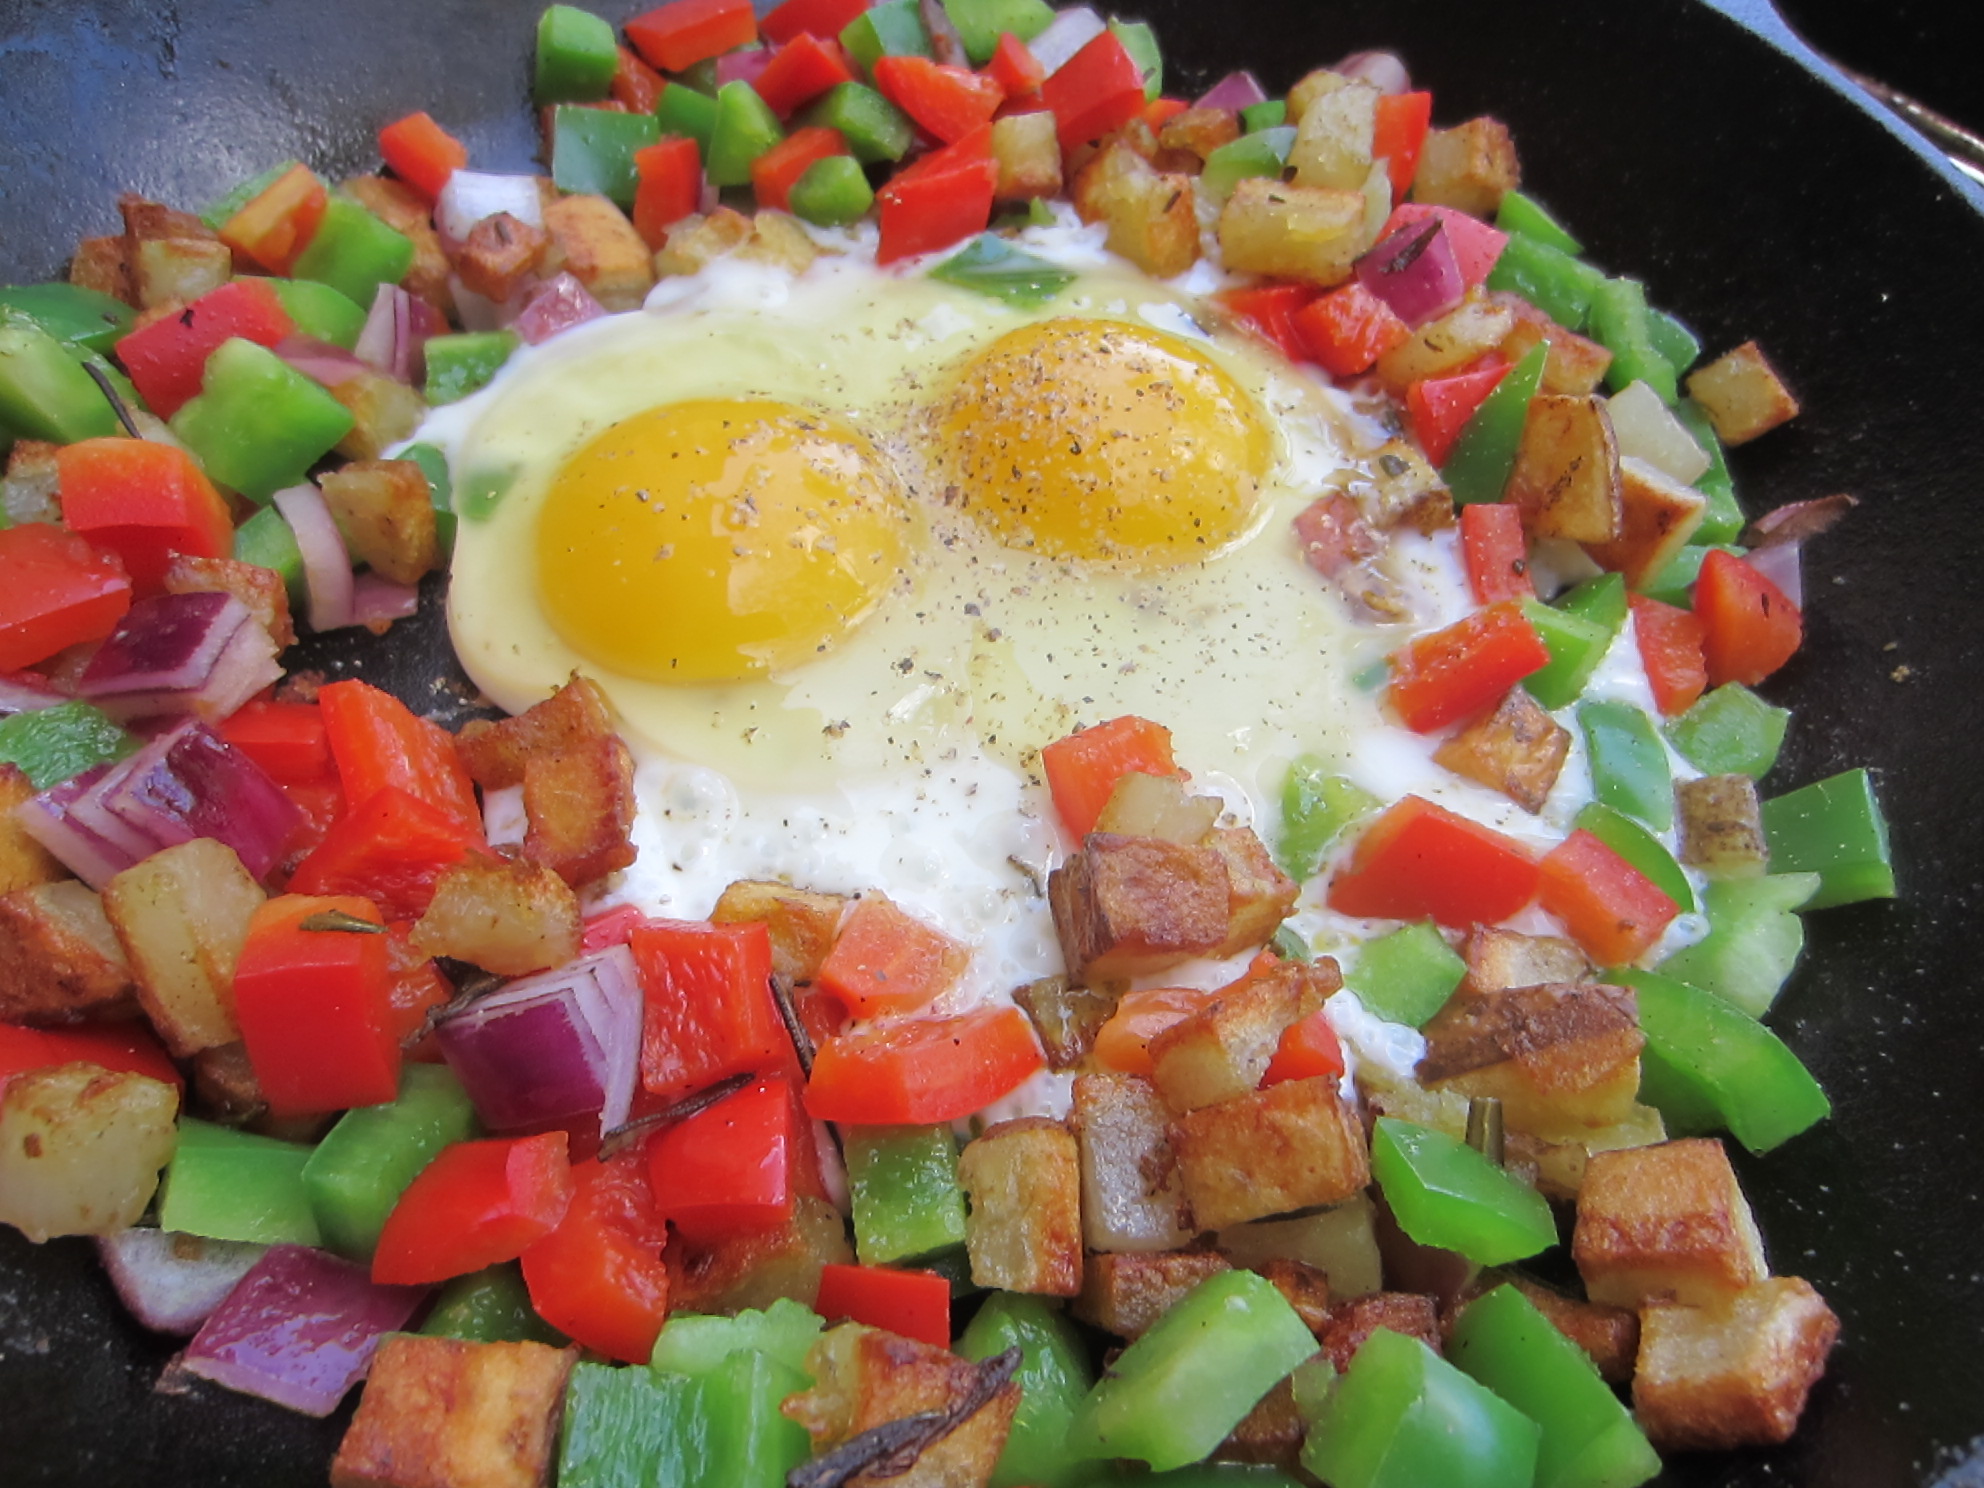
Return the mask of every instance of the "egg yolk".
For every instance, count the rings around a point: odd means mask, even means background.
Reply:
[[[1063,318],[1025,326],[999,338],[966,365],[959,384],[939,412],[939,432],[954,500],[993,529],[1003,543],[1058,557],[1120,561],[1150,569],[1197,561],[1245,531],[1271,457],[1271,437],[1251,396],[1191,342],[1152,329],[1109,321]]]
[[[779,401],[702,400],[653,408],[605,429],[561,468],[550,489],[536,529],[539,589],[547,616],[566,642],[588,659],[626,675],[659,682],[701,683],[743,680],[811,660],[858,624],[902,571],[907,543],[907,516],[888,468],[863,434],[819,414]]]

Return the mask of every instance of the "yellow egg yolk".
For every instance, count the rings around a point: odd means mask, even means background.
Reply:
[[[1064,318],[1029,325],[1005,334],[971,359],[938,417],[947,479],[956,489],[952,499],[989,526],[1004,543],[1058,557],[1120,561],[1150,569],[1198,561],[1246,531],[1272,454],[1271,437],[1252,399],[1225,371],[1190,342],[1155,330],[1110,321]]]
[[[538,583],[546,613],[562,638],[585,658],[634,677],[663,682],[699,683],[743,680],[809,661],[854,627],[885,593],[904,566],[908,518],[888,469],[866,437],[832,419],[787,403],[702,399],[652,408],[605,429],[562,467],[550,488],[537,528]]]

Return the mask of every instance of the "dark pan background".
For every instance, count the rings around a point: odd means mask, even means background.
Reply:
[[[1806,401],[1803,418],[1735,457],[1750,509],[1846,490],[1866,504],[1811,555],[1807,648],[1766,690],[1799,712],[1773,791],[1871,762],[1894,827],[1904,899],[1813,916],[1810,955],[1772,1019],[1831,1092],[1837,1115],[1761,1164],[1737,1157],[1778,1270],[1814,1279],[1844,1319],[1844,1341],[1797,1438],[1784,1449],[1676,1461],[1663,1483],[1851,1488],[1984,1480],[1984,1103],[1977,1074],[1984,1019],[1973,918],[1984,889],[1977,605],[1984,559],[1984,425],[1965,379],[1984,346],[1984,218],[1945,172],[1783,51],[1696,0],[1587,5],[1227,0],[1150,5],[1185,90],[1234,65],[1254,64],[1273,88],[1356,47],[1397,46],[1447,122],[1494,111],[1515,129],[1529,187],[1583,236],[1596,263],[1646,279],[1656,302],[1696,325],[1712,354],[1749,337],[1762,341]],[[247,174],[294,154],[331,173],[373,169],[376,127],[422,106],[464,137],[481,168],[527,168],[535,142],[524,98],[536,0],[0,1],[0,283],[57,275],[78,235],[111,231],[120,188],[195,207]],[[0,1486],[259,1488],[320,1483],[344,1416],[319,1424],[211,1387],[162,1396],[152,1386],[174,1347],[126,1321],[80,1240],[31,1247],[9,1230],[0,1235]],[[426,707],[449,663],[430,614],[380,647],[341,639],[314,658],[395,686]]]

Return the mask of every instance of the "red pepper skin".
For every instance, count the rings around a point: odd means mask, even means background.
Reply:
[[[624,23],[627,37],[642,58],[665,73],[679,73],[706,59],[751,43],[757,36],[757,25],[751,0],[674,0]]]
[[[439,196],[451,173],[468,165],[468,149],[425,112],[417,112],[390,123],[379,130],[379,147],[386,164],[400,178],[431,201]]]
[[[1296,515],[1291,525],[1305,564],[1327,578],[1334,578],[1351,567],[1382,552],[1383,542],[1365,519],[1352,498],[1339,492],[1320,497]]]
[[[823,1267],[815,1310],[830,1321],[845,1319],[883,1329],[941,1349],[950,1347],[950,1286],[939,1273],[831,1263]]]
[[[617,49],[618,60],[614,76],[609,86],[609,96],[631,113],[654,113],[666,84],[659,73],[624,45]]]
[[[429,1013],[454,998],[454,986],[441,974],[433,959],[413,947],[411,936],[414,921],[400,920],[389,923],[386,937],[389,990],[389,1022],[395,1043],[405,1051],[405,1057],[423,1063],[444,1062],[438,1045],[430,1033],[411,1046],[406,1042],[424,1031]]]
[[[210,290],[178,313],[166,315],[132,331],[118,342],[114,352],[148,407],[161,418],[168,418],[200,391],[207,358],[225,341],[238,337],[271,347],[294,332],[294,324],[271,288],[252,278],[239,278]]]
[[[874,86],[918,124],[945,144],[955,143],[991,121],[1005,93],[995,78],[914,55],[883,55],[873,64]]]
[[[650,247],[658,250],[665,243],[668,227],[697,211],[702,194],[703,176],[699,147],[693,137],[671,137],[636,151],[634,157],[638,178],[632,217],[635,228]]]
[[[991,151],[991,128],[988,123],[951,145],[927,155],[896,175],[877,192],[880,233],[876,262],[883,264],[945,248],[983,230],[989,222],[998,176],[997,162]]]
[[[1680,909],[1675,901],[1588,831],[1579,829],[1542,859],[1539,895],[1542,907],[1559,918],[1579,945],[1600,964],[1620,965],[1634,963],[1652,949]]]
[[[648,922],[646,916],[633,905],[621,904],[584,920],[581,938],[581,955],[590,955],[615,945],[628,944],[635,929]]]
[[[158,593],[173,556],[226,557],[232,550],[233,526],[226,502],[187,452],[172,446],[119,437],[87,440],[61,447],[57,454],[62,512],[65,525],[121,558],[138,594]]]
[[[1657,707],[1664,716],[1675,716],[1689,708],[1706,690],[1708,679],[1704,646],[1707,628],[1697,615],[1636,593],[1628,597],[1639,651]]]
[[[388,950],[384,934],[302,927],[302,922],[316,915],[341,914],[382,926],[383,920],[372,901],[354,896],[317,897],[290,893],[267,901],[254,912],[232,982],[236,1013],[249,1059],[273,1115],[298,1116],[390,1102],[397,1096],[401,1052],[393,1025]]]
[[[790,1219],[797,1195],[817,1191],[817,1182],[807,1181],[814,1170],[813,1132],[786,1079],[777,1077],[761,1080],[656,1133],[646,1145],[648,1172],[656,1210],[693,1244],[712,1245],[778,1227]]]
[[[308,784],[336,776],[319,706],[314,703],[280,702],[255,699],[218,724],[217,730],[226,741],[243,751],[278,784]]]
[[[1354,280],[1299,307],[1291,317],[1293,333],[1308,356],[1336,378],[1356,377],[1368,372],[1380,357],[1400,345],[1411,336],[1410,329],[1389,305],[1360,282]]]
[[[1718,687],[1732,681],[1755,686],[1787,663],[1802,641],[1802,613],[1772,581],[1739,558],[1711,548],[1699,572],[1693,594],[1694,613],[1705,626],[1704,648],[1708,685]]]
[[[0,1091],[14,1075],[71,1063],[90,1063],[115,1073],[136,1073],[184,1089],[184,1079],[148,1026],[141,1021],[67,1028],[35,1028],[0,1022]]]
[[[440,875],[482,845],[479,833],[473,836],[430,804],[394,786],[373,791],[363,802],[349,807],[326,831],[321,841],[298,865],[288,886],[298,893],[360,893],[375,901],[391,918],[417,919],[430,904]]]
[[[1040,85],[1043,100],[1056,116],[1058,136],[1064,153],[1102,136],[1142,116],[1146,102],[1143,77],[1140,69],[1114,32],[1105,31],[1097,35]]]
[[[121,561],[78,535],[46,523],[27,523],[0,531],[0,670],[16,670],[39,663],[69,646],[107,637],[131,606],[132,585]]]
[[[802,31],[774,55],[754,84],[761,98],[781,120],[788,119],[799,108],[839,84],[854,80],[854,72],[836,41],[820,39]]]
[[[838,998],[855,1018],[917,1011],[955,983],[969,960],[969,949],[942,932],[908,915],[883,896],[862,897],[848,915],[814,979],[819,989]]]
[[[1350,863],[1333,878],[1326,897],[1330,908],[1353,916],[1407,920],[1429,917],[1453,929],[1496,923],[1518,912],[1537,895],[1539,867],[1517,842],[1414,795],[1395,803],[1366,829],[1354,848]]]
[[[1528,548],[1519,508],[1511,504],[1478,502],[1464,506],[1459,513],[1463,556],[1471,591],[1478,603],[1485,605],[1503,601],[1535,598],[1535,588],[1528,570]]]
[[[821,40],[837,39],[846,26],[869,8],[870,0],[787,0],[764,16],[760,24],[763,35],[771,42],[784,43],[801,34],[809,34]]]
[[[565,1133],[555,1131],[534,1136],[457,1143],[443,1150],[416,1176],[386,1220],[372,1264],[372,1279],[379,1284],[417,1285],[434,1283],[513,1259],[557,1229],[572,1202],[574,1183]]]
[[[839,131],[823,126],[810,126],[797,130],[752,163],[750,168],[754,191],[759,205],[783,211],[787,209],[790,190],[812,165],[825,158],[849,153],[844,138]]]
[[[986,69],[1000,84],[1009,100],[1037,92],[1045,78],[1045,69],[1025,43],[1012,33],[1002,32]]]
[[[1277,349],[1289,362],[1298,363],[1309,359],[1310,347],[1302,331],[1296,325],[1296,315],[1318,297],[1314,286],[1289,283],[1272,283],[1222,291],[1214,297],[1238,321]]]
[[[1345,1062],[1340,1042],[1325,1013],[1320,1010],[1287,1027],[1261,1081],[1264,1088],[1290,1080],[1319,1077],[1340,1078],[1344,1072]]]
[[[572,1165],[573,1198],[556,1230],[522,1250],[521,1265],[533,1308],[544,1320],[584,1346],[625,1364],[647,1364],[669,1308],[669,1279],[663,1256],[667,1241],[665,1221],[656,1208],[643,1155],[631,1151],[607,1160],[592,1159]]]
[[[251,200],[217,230],[220,240],[270,274],[286,275],[312,239],[328,207],[328,189],[308,167],[299,163],[291,167]]]
[[[805,1095],[807,1110],[816,1119],[864,1124],[926,1124],[959,1120],[1011,1092],[1046,1063],[1029,1023],[1017,1008],[1005,1007],[940,1018],[910,1018],[865,1024],[824,1042],[818,1049]]]
[[[1497,364],[1445,377],[1424,379],[1411,383],[1406,391],[1407,419],[1412,432],[1434,466],[1444,465],[1468,420],[1506,374],[1510,364],[1498,359]]]
[[[1164,124],[1184,111],[1190,106],[1185,100],[1167,97],[1160,97],[1146,101],[1142,115],[1143,122],[1154,132],[1162,128]]]
[[[1406,726],[1416,733],[1426,734],[1476,715],[1499,702],[1511,687],[1547,664],[1550,653],[1516,600],[1506,600],[1489,605],[1436,632],[1417,637],[1393,656],[1388,698]]]
[[[349,680],[327,684],[317,694],[327,738],[347,799],[357,808],[379,790],[393,786],[424,802],[456,826],[466,841],[483,843],[482,819],[471,779],[447,730],[415,715],[395,697],[361,681]]]
[[[1044,746],[1040,751],[1042,766],[1057,813],[1070,834],[1078,840],[1092,831],[1119,779],[1127,773],[1177,774],[1170,731],[1163,726],[1132,715],[1128,715],[1084,729]]]
[[[1433,94],[1423,91],[1381,96],[1377,101],[1373,145],[1373,157],[1386,159],[1394,200],[1403,199],[1415,178],[1419,158],[1430,123]]]
[[[722,924],[654,920],[634,928],[628,941],[640,973],[645,1002],[640,1063],[643,1087],[660,1104],[669,1104],[734,1075],[782,1073],[797,1062],[770,988],[771,960],[769,936],[764,923]]]

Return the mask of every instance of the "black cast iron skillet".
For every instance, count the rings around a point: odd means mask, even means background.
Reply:
[[[1403,52],[1445,122],[1493,111],[1515,129],[1529,186],[1583,236],[1596,263],[1646,279],[1656,301],[1694,323],[1713,352],[1756,337],[1803,395],[1805,415],[1735,459],[1751,510],[1845,489],[1864,498],[1850,524],[1811,552],[1807,647],[1767,690],[1799,711],[1773,790],[1871,762],[1893,825],[1904,898],[1813,916],[1810,955],[1772,1019],[1832,1094],[1835,1118],[1760,1164],[1737,1158],[1778,1270],[1814,1279],[1844,1319],[1844,1341],[1796,1439],[1783,1449],[1674,1461],[1663,1483],[1854,1488],[1984,1479],[1984,1105],[1977,1072],[1984,1020],[1973,919],[1984,884],[1976,607],[1984,590],[1984,429],[1968,382],[1984,344],[1984,219],[1945,174],[1795,57],[1795,42],[1768,42],[1696,0],[1580,5],[1241,0],[1198,6],[1152,0],[1182,90],[1249,63],[1274,87],[1352,49],[1388,44]],[[374,129],[422,107],[465,137],[481,167],[527,168],[535,141],[524,98],[536,0],[0,0],[0,283],[56,275],[78,235],[111,231],[120,188],[192,207],[275,160],[298,155],[329,174],[374,168]],[[204,1385],[174,1396],[152,1389],[173,1347],[123,1318],[83,1241],[35,1247],[0,1233],[0,1486],[259,1488],[321,1483],[344,1416],[320,1424]],[[381,682],[430,707],[449,665],[430,607],[381,646],[338,639],[310,659]]]

